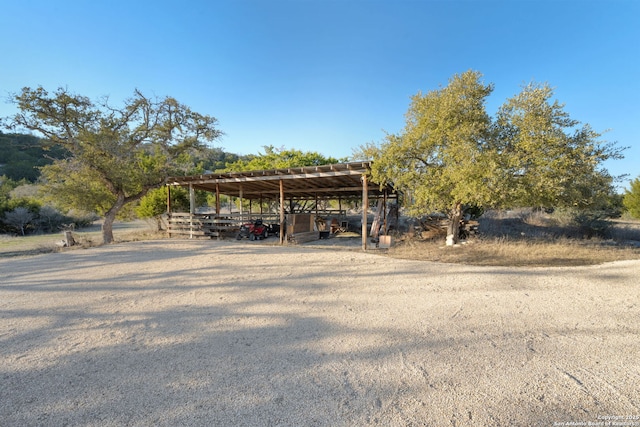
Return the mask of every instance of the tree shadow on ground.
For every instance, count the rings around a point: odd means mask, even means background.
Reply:
[[[97,254],[50,255],[0,264],[0,272],[13,271],[10,282],[0,287],[5,303],[0,306],[2,356],[6,363],[1,371],[0,417],[6,425],[451,425],[546,425],[563,421],[596,421],[595,413],[635,413],[640,403],[628,393],[640,379],[637,361],[639,331],[630,320],[639,313],[629,292],[602,303],[617,305],[624,300],[629,308],[616,312],[598,312],[597,295],[574,295],[575,308],[567,307],[561,320],[548,316],[543,306],[527,299],[554,300],[568,276],[584,275],[606,283],[627,283],[632,271],[613,269],[597,274],[569,269],[555,277],[539,270],[517,275],[505,269],[439,266],[404,263],[381,282],[380,257],[363,254],[340,253],[338,265],[310,250],[193,243],[176,246],[148,243],[100,249]],[[599,357],[583,350],[597,346],[604,348]],[[481,311],[487,303],[495,309]]]

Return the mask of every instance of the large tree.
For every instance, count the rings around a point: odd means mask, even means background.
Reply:
[[[485,103],[494,86],[482,83],[480,72],[469,71],[452,77],[446,87],[413,97],[406,118],[406,124],[401,134],[389,134],[381,146],[371,145],[363,147],[363,153],[374,160],[372,171],[373,180],[383,184],[389,182],[410,196],[407,201],[411,212],[417,216],[438,211],[449,214],[447,245],[458,242],[458,228],[465,204],[489,207],[538,206],[589,206],[603,201],[613,193],[612,178],[601,165],[604,160],[621,157],[621,151],[614,144],[599,141],[600,134],[570,118],[557,101],[552,101],[553,92],[548,85],[529,85],[502,106],[495,121],[486,112]]]
[[[138,200],[150,190],[164,184],[166,178],[180,169],[178,164],[187,152],[199,148],[221,136],[215,117],[200,114],[171,98],[148,98],[138,91],[119,108],[112,106],[107,98],[95,101],[60,88],[50,95],[42,86],[35,89],[25,88],[12,98],[20,111],[5,121],[10,129],[23,128],[38,132],[53,144],[59,144],[69,152],[70,156],[43,168],[44,184],[54,199],[70,207],[99,212],[104,218],[102,229],[104,244],[113,241],[113,223],[117,215],[126,204]]]
[[[419,93],[412,98],[406,117],[405,127],[400,134],[389,134],[380,147],[370,145],[363,148],[364,154],[373,158],[372,180],[381,184],[389,182],[408,195],[405,202],[411,213],[417,216],[438,211],[448,213],[450,221],[446,240],[451,244],[457,242],[459,225],[465,204],[484,205],[491,201],[491,188],[488,184],[492,178],[493,160],[487,148],[491,134],[491,120],[485,109],[485,100],[492,91],[493,86],[483,84],[479,73],[470,71],[463,74],[454,76],[446,87],[423,94]]]

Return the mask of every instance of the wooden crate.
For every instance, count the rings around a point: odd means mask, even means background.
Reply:
[[[311,214],[291,214],[287,216],[287,234],[292,235],[300,233],[305,233],[309,232],[314,231],[315,227],[315,216]]]

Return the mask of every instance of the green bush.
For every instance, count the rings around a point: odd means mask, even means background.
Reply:
[[[575,237],[588,239],[596,237],[601,238],[608,238],[611,236],[612,222],[609,220],[610,216],[608,212],[598,211],[584,211],[575,213],[573,220],[578,235]]]
[[[634,218],[640,219],[640,178],[635,178],[631,183],[631,188],[628,190],[626,190],[623,199],[623,204],[628,213]]]

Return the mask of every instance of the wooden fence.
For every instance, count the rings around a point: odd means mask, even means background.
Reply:
[[[238,232],[242,224],[254,221],[260,219],[267,224],[279,225],[280,221],[279,215],[271,213],[267,214],[222,214],[218,215],[214,214],[204,214],[172,213],[169,218],[168,223],[168,233],[170,237],[175,236],[194,238],[220,238],[224,236],[231,236]],[[318,211],[317,216],[322,217],[337,217],[344,216],[344,211],[326,210]]]
[[[262,216],[235,215],[231,214],[225,215],[205,214],[171,213],[169,221],[168,233],[170,237],[175,236],[187,236],[190,238],[206,238],[221,237],[226,233],[233,233],[237,232],[242,224],[253,221],[261,216],[265,222],[279,223],[279,219],[276,215]]]

